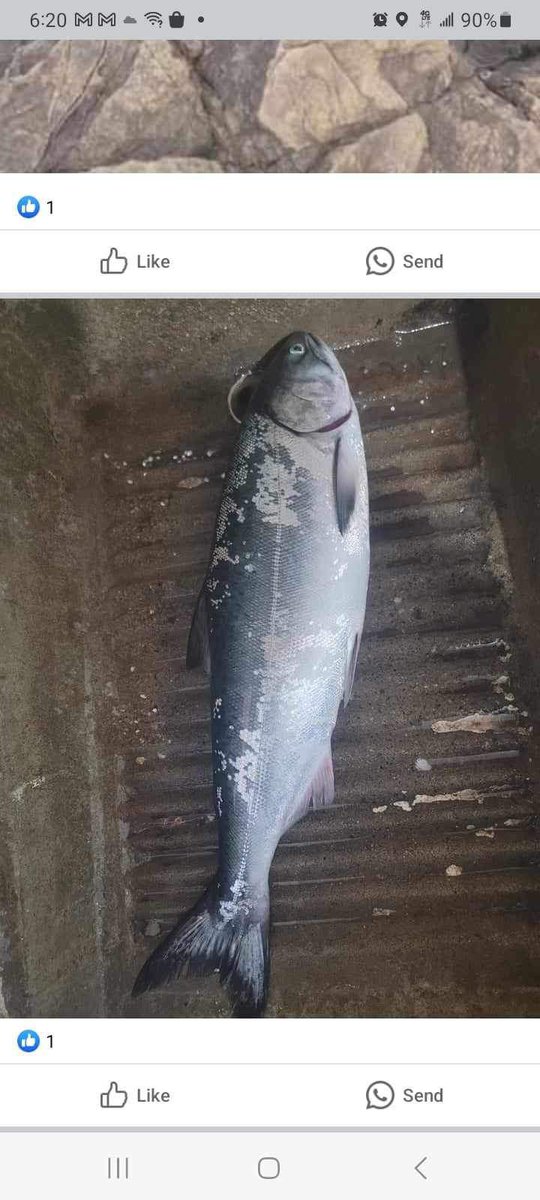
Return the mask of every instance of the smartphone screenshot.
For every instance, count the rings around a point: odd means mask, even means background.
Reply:
[[[540,678],[540,12],[525,0],[489,11],[447,7],[281,4],[264,9],[235,0],[157,11],[142,4],[45,12],[26,0],[0,17],[0,1187],[26,1200],[43,1190],[62,1199],[147,1198],[149,1190],[240,1200],[376,1193],[384,1200],[533,1191],[539,1145],[540,881],[538,745]]]

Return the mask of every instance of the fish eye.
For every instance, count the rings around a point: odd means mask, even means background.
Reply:
[[[304,356],[306,351],[303,343],[298,342],[291,345],[288,352],[290,357],[294,359],[298,359]]]

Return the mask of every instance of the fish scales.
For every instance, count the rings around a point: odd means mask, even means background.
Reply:
[[[249,389],[249,401],[219,509],[211,558],[195,614],[188,651],[188,665],[206,664],[211,676],[214,799],[219,831],[219,872],[202,899],[150,958],[136,984],[136,992],[165,981],[184,969],[196,972],[218,968],[233,997],[236,1011],[250,1015],[264,1009],[268,982],[269,871],[279,839],[310,808],[332,802],[333,782],[330,741],[342,699],[348,700],[364,617],[369,567],[368,489],[364,453],[358,416],[342,370],[330,349],[310,334],[292,334],[271,350],[256,368]]]
[[[227,516],[220,523],[206,589],[212,665],[212,708],[215,794],[219,799],[221,861],[227,866],[224,885],[239,895],[266,880],[277,842],[296,816],[319,762],[327,754],[340,703],[351,640],[361,626],[363,615],[363,575],[367,569],[362,550],[367,544],[367,488],[359,496],[347,533],[342,537],[336,522],[333,489],[333,444],[324,434],[312,436],[309,444],[256,413],[246,419],[226,489],[223,509]],[[363,470],[361,441],[357,424],[349,433]]]

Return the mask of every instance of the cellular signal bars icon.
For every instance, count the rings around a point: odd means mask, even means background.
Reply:
[[[454,26],[454,16],[453,12],[452,12],[440,22],[440,27],[450,28]]]

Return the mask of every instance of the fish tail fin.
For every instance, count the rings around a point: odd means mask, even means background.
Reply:
[[[269,908],[267,900],[262,913],[260,899],[253,909],[243,907],[224,914],[218,896],[217,885],[215,881],[200,900],[155,949],[142,968],[133,987],[134,996],[176,980],[182,975],[207,975],[219,970],[220,981],[227,989],[231,997],[234,1016],[259,1017],[266,1007],[269,977]]]

